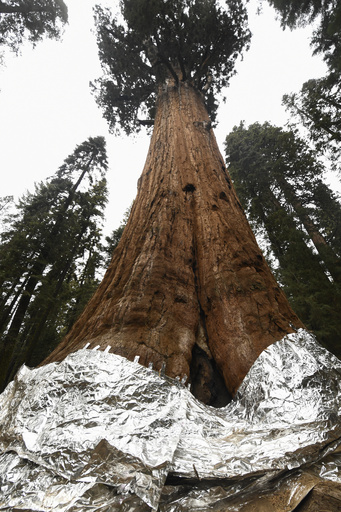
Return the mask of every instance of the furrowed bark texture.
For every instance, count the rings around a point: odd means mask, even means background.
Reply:
[[[302,325],[292,310],[266,264],[235,193],[217,145],[201,95],[187,83],[176,86],[166,86],[160,91],[154,130],[145,166],[138,185],[138,192],[128,223],[101,285],[68,335],[44,363],[61,360],[69,353],[79,349],[89,342],[91,347],[98,345],[103,349],[110,345],[111,351],[131,359],[138,354],[143,365],[152,362],[157,370],[166,362],[166,374],[173,377],[187,375],[192,384],[192,391],[202,401],[216,405],[226,403],[226,388],[233,395],[258,355],[268,346]]]

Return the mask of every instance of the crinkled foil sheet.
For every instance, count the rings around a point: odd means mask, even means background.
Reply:
[[[62,362],[31,370],[24,366],[0,397],[0,510],[69,511],[143,511],[178,512],[212,510],[234,511],[271,510],[275,512],[291,512],[321,479],[341,483],[341,361],[317,344],[313,336],[302,329],[274,344],[261,354],[244,380],[235,399],[224,408],[216,409],[202,404],[179,382],[119,356],[105,352],[84,349],[70,355]]]

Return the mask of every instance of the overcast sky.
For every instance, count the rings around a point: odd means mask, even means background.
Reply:
[[[45,40],[34,49],[25,47],[20,57],[6,56],[5,66],[0,69],[0,145],[1,195],[21,196],[26,190],[33,190],[34,183],[52,175],[76,146],[91,136],[102,135],[106,136],[109,161],[108,179],[110,194],[110,200],[106,213],[106,232],[119,226],[124,213],[135,197],[137,180],[142,171],[150,139],[144,134],[129,138],[111,136],[89,89],[89,82],[99,77],[101,73],[93,27],[92,6],[104,2],[91,0],[65,0],[69,8],[69,23],[61,42]],[[225,135],[243,120],[248,124],[268,121],[279,126],[285,125],[288,116],[281,104],[283,94],[300,90],[304,81],[325,75],[326,67],[320,57],[312,57],[309,42],[311,28],[293,31],[282,31],[273,11],[264,0],[262,14],[257,16],[256,11],[259,4],[258,0],[251,0],[249,7],[251,30],[253,34],[251,48],[237,66],[237,75],[231,79],[230,87],[226,90],[227,102],[220,107],[218,118],[219,124],[215,132],[222,152]],[[105,3],[117,6],[117,0]]]

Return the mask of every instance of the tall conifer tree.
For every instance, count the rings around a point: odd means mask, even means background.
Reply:
[[[0,277],[1,285],[0,326],[2,334],[0,346],[1,355],[0,386],[3,387],[13,375],[20,364],[30,359],[30,354],[34,349],[39,361],[53,348],[53,339],[50,343],[43,335],[48,322],[53,323],[52,313],[56,311],[58,301],[67,281],[76,271],[75,264],[82,259],[87,252],[92,250],[94,240],[98,234],[97,220],[102,214],[106,199],[106,187],[104,175],[107,167],[105,140],[101,137],[91,138],[79,145],[58,170],[49,182],[37,185],[34,194],[29,194],[21,199],[17,213],[8,231],[2,234],[2,243],[0,247]]]
[[[247,128],[242,124],[234,129],[226,138],[226,153],[229,169],[240,197],[251,221],[259,229],[265,229],[266,238],[278,263],[276,274],[294,308],[308,327],[314,331],[320,341],[340,358],[341,350],[339,335],[341,327],[341,266],[340,253],[341,206],[335,195],[322,180],[323,167],[318,162],[315,155],[303,140],[293,133],[266,123],[262,125],[255,123]]]
[[[257,356],[269,345],[303,325],[293,312],[266,264],[234,191],[212,130],[218,95],[227,84],[239,55],[249,42],[245,7],[241,0],[229,0],[224,4],[214,0],[122,0],[121,5],[121,23],[107,10],[96,7],[99,49],[104,75],[95,85],[98,100],[113,131],[122,129],[129,133],[146,123],[154,125],[149,151],[131,214],[107,272],[98,290],[69,334],[45,362],[56,361],[89,343],[91,348],[98,345],[103,349],[109,345],[112,351],[132,359],[139,354],[141,364],[153,363],[158,370],[164,363],[168,376],[188,377],[195,395],[204,402],[216,405],[226,403],[228,392],[234,393]]]

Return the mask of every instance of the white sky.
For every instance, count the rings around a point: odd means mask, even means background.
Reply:
[[[101,75],[92,21],[92,5],[105,2],[90,0],[66,0],[69,10],[69,21],[62,42],[45,40],[33,50],[27,46],[19,57],[6,56],[5,65],[0,70],[0,145],[1,195],[21,196],[26,190],[33,190],[35,182],[43,180],[52,175],[76,146],[91,136],[102,135],[106,136],[109,161],[108,179],[110,198],[106,213],[106,231],[110,232],[120,224],[124,213],[135,197],[137,179],[141,173],[148,150],[149,138],[143,134],[136,137],[116,137],[108,133],[107,126],[90,92],[89,83]],[[250,26],[253,36],[250,49],[236,68],[238,73],[232,80],[226,92],[227,102],[221,105],[218,118],[219,124],[215,131],[222,153],[224,137],[243,119],[247,125],[257,121],[261,123],[268,121],[278,126],[283,126],[289,118],[281,104],[283,94],[298,91],[306,80],[323,76],[326,68],[320,57],[312,57],[309,42],[311,28],[293,31],[282,31],[273,11],[264,0],[262,15],[256,16],[258,0],[251,0],[249,8],[250,16]],[[117,6],[117,0],[105,3]]]

